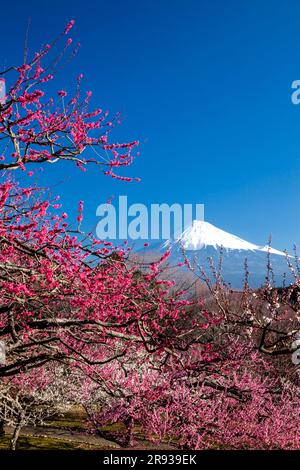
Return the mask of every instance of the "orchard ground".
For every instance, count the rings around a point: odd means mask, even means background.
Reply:
[[[23,428],[17,444],[17,450],[109,450],[123,448],[118,442],[122,439],[124,431],[123,423],[107,425],[99,428],[99,432],[102,436],[89,433],[87,429],[87,416],[84,410],[79,407],[73,407],[63,414],[58,415],[41,426],[28,426]],[[135,427],[135,447],[132,449],[150,449],[171,450],[176,448],[176,442],[156,444],[145,439],[138,426]],[[5,426],[5,436],[0,437],[0,450],[9,450],[11,445],[11,441],[13,430],[10,426]]]

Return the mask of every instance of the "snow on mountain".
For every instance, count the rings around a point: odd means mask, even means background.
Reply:
[[[211,261],[215,267],[219,265],[220,259],[220,249],[223,248],[222,259],[222,278],[234,288],[242,289],[245,277],[245,263],[246,259],[249,276],[249,283],[251,287],[257,288],[265,283],[269,260],[272,267],[272,278],[276,286],[281,286],[284,280],[285,284],[292,282],[292,277],[288,263],[284,252],[268,246],[262,246],[252,243],[216,227],[208,222],[204,221],[195,220],[181,235],[160,245],[160,250],[170,249],[170,255],[168,262],[174,265],[183,261],[182,247],[184,249],[186,257],[190,259],[193,266],[201,266],[201,269],[214,281],[214,276],[211,266]],[[294,257],[289,255],[290,262],[293,264]],[[182,270],[188,269],[183,265]],[[268,260],[268,251],[271,257]]]
[[[259,246],[236,236],[216,227],[213,225],[205,221],[194,220],[192,225],[189,227],[177,238],[177,242],[179,242],[186,251],[191,250],[195,251],[203,248],[212,247],[219,250],[222,247],[227,250],[243,250],[269,252],[276,255],[285,256],[284,252],[275,249],[268,246]]]

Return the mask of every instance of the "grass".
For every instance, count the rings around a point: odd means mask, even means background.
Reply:
[[[65,412],[61,415],[58,415],[46,421],[46,426],[63,429],[68,429],[82,431],[84,432],[86,428],[86,420],[87,416],[85,412],[81,407],[73,406],[71,409]]]
[[[17,449],[22,450],[75,450],[79,449],[86,450],[91,450],[104,449],[103,445],[94,443],[82,442],[77,442],[68,438],[69,433],[74,438],[73,432],[76,431],[83,436],[87,431],[87,416],[83,409],[78,407],[72,407],[72,408],[47,420],[44,426],[45,430],[50,428],[54,431],[50,431],[51,436],[22,435],[22,430],[17,445]],[[104,425],[98,427],[100,435],[104,438],[117,443],[122,446],[123,440],[127,433],[124,423],[112,423]],[[134,434],[136,439],[143,441],[146,446],[147,440],[140,427],[137,423],[134,428]],[[7,433],[4,437],[0,438],[0,450],[9,449],[11,436]],[[59,434],[59,430],[66,432],[60,437],[54,437]]]
[[[62,429],[69,429],[76,430],[85,431],[86,427],[86,424],[81,420],[79,420],[67,418],[61,417],[63,418],[56,418],[52,420],[47,420],[46,425],[47,426]]]
[[[17,450],[88,450],[97,449],[97,446],[83,443],[78,443],[56,438],[47,437],[21,436],[18,440],[17,446]],[[4,437],[0,438],[0,450],[9,450],[10,446],[10,442],[11,436],[7,435]]]

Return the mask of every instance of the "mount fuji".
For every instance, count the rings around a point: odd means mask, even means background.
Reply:
[[[196,258],[198,266],[199,264],[209,276],[211,272],[209,257],[217,267],[220,257],[220,250],[222,250],[222,274],[225,281],[231,284],[232,288],[241,288],[243,284],[245,273],[245,262],[246,258],[249,274],[249,284],[255,288],[261,286],[264,282],[266,277],[268,257],[270,259],[274,274],[274,280],[277,285],[282,285],[283,275],[290,281],[289,270],[285,253],[281,251],[268,246],[260,246],[247,241],[221,229],[205,221],[194,220],[193,224],[188,227],[184,232],[173,241],[169,240],[163,244],[162,248],[169,248],[171,253],[170,260],[172,263],[182,260],[182,251],[184,250],[186,257],[192,261]]]
[[[185,250],[199,250],[210,246],[216,249],[220,249],[221,247],[227,250],[235,250],[258,251],[269,252],[281,256],[285,256],[284,252],[271,248],[268,245],[264,246],[259,246],[242,239],[230,233],[218,228],[211,224],[205,221],[194,220],[193,224],[184,231],[177,239],[177,244],[179,241]]]

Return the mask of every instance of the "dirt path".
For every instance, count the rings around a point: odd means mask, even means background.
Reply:
[[[27,426],[22,429],[20,436],[46,437],[58,439],[61,439],[65,441],[72,441],[72,442],[88,444],[98,446],[96,447],[106,449],[113,448],[122,448],[116,442],[110,441],[99,436],[86,434],[81,432],[64,429],[61,429],[49,427],[42,427],[38,426],[34,427],[30,426]],[[12,434],[13,428],[7,426],[4,431],[9,434]]]

